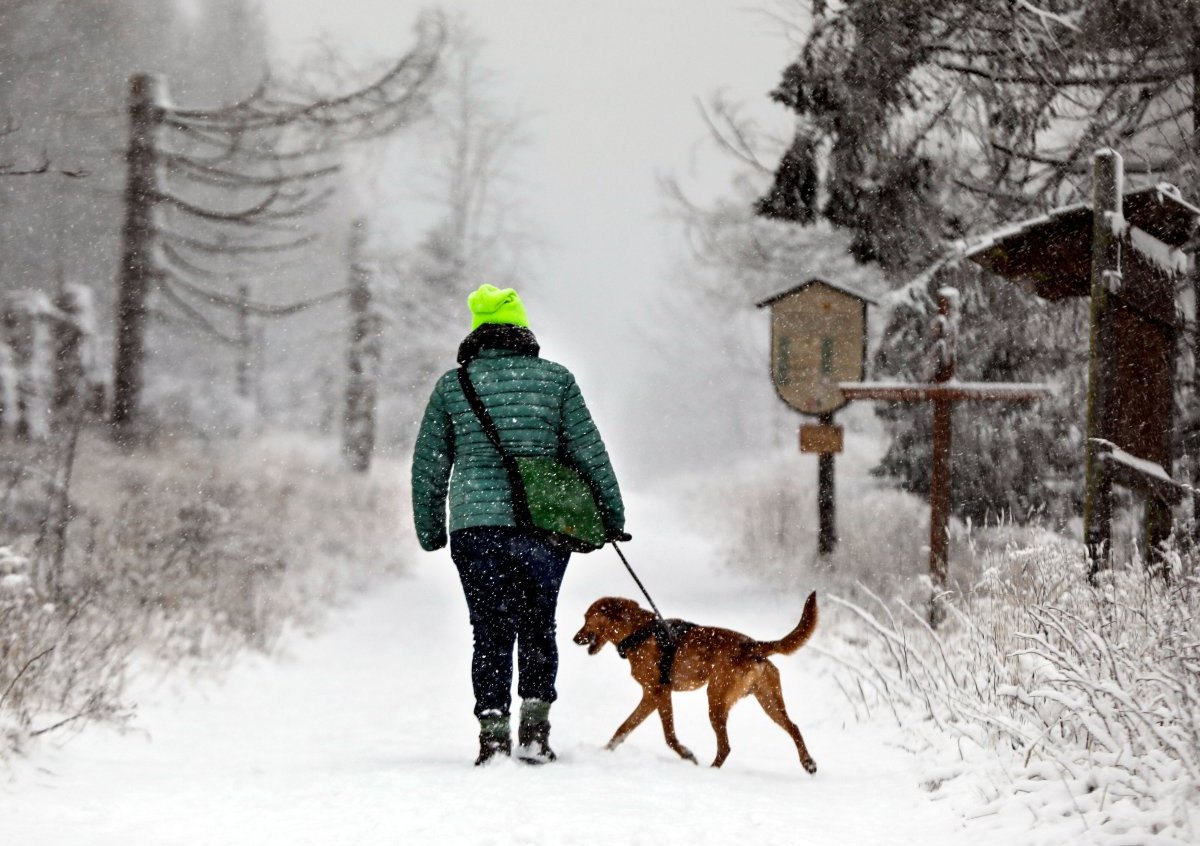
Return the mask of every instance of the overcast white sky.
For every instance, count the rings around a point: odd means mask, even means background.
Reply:
[[[532,171],[521,175],[530,187],[530,217],[548,245],[534,270],[544,287],[556,291],[555,303],[527,303],[532,316],[541,313],[556,326],[563,317],[587,314],[599,338],[622,332],[621,317],[630,304],[605,308],[616,292],[626,299],[661,283],[679,246],[668,241],[656,176],[665,172],[680,175],[700,193],[725,189],[733,166],[708,146],[696,101],[719,89],[751,106],[763,120],[786,126],[787,114],[765,99],[789,57],[788,44],[757,5],[731,0],[497,0],[442,4],[445,8],[461,11],[486,42],[483,61],[500,72],[505,95],[537,115],[530,123],[532,145],[525,159]],[[424,4],[405,0],[264,0],[279,44],[293,54],[323,31],[350,55],[357,51],[376,57],[401,52],[411,43],[412,23]]]
[[[762,11],[786,7],[792,0],[500,0],[442,3],[449,12],[461,12],[484,42],[483,63],[500,75],[500,95],[535,115],[529,126],[531,142],[520,178],[528,188],[531,226],[545,246],[531,268],[536,295],[524,297],[544,354],[574,370],[609,439],[634,444],[647,438],[636,417],[659,419],[631,389],[653,377],[654,350],[646,341],[643,302],[669,295],[668,286],[678,284],[682,239],[664,218],[659,175],[678,175],[695,197],[727,192],[737,165],[710,143],[696,103],[721,90],[763,125],[786,135],[791,122],[786,111],[766,98],[792,54],[781,27]],[[406,0],[263,0],[284,58],[296,57],[322,33],[345,55],[376,59],[401,53],[412,43],[412,24],[425,4]],[[669,312],[679,325],[654,327],[669,337],[699,333],[685,308]],[[651,390],[670,410],[671,392],[686,389],[676,383]]]

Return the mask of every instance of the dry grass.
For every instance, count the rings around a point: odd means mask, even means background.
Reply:
[[[966,798],[963,812],[970,817],[1012,816],[1018,828],[1035,827],[1042,842],[1195,843],[1200,836],[1200,563],[1195,554],[1173,553],[1170,580],[1149,575],[1128,538],[1122,539],[1117,567],[1093,586],[1080,543],[1034,528],[1005,525],[983,530],[952,526],[951,592],[945,600],[946,620],[936,631],[928,627],[927,506],[913,497],[876,487],[866,475],[839,477],[842,543],[835,557],[816,560],[814,485],[787,455],[773,466],[747,466],[702,494],[712,520],[726,525],[730,561],[800,595],[817,584],[828,599],[822,650],[840,669],[837,679],[852,708],[862,719],[891,719],[917,744],[929,774],[927,789]]]
[[[948,622],[934,632],[909,604],[872,597],[868,604],[834,598],[851,616],[839,645],[828,652],[847,670],[843,688],[856,708],[884,710],[925,742],[932,753],[956,750],[961,767],[950,767],[945,775],[974,778],[980,791],[980,814],[997,813],[1015,798],[1040,822],[1070,821],[1067,828],[1099,836],[1168,843],[1195,843],[1200,790],[1200,578],[1195,559],[1177,555],[1171,581],[1150,575],[1139,560],[1113,570],[1093,586],[1087,579],[1087,563],[1072,543],[1017,550],[1001,555],[969,594],[950,600]]]
[[[300,438],[275,437],[241,442],[162,441],[154,448],[124,454],[99,437],[87,436],[80,443],[71,489],[73,513],[61,573],[51,578],[44,546],[38,546],[39,518],[54,471],[53,456],[11,449],[5,467],[22,467],[23,475],[7,488],[8,501],[19,504],[0,528],[0,577],[0,756],[47,730],[87,719],[120,720],[126,710],[120,694],[132,654],[160,666],[217,667],[242,648],[269,650],[287,625],[310,625],[330,603],[400,565],[395,554],[402,503],[397,474],[355,475],[343,469],[335,448]]]

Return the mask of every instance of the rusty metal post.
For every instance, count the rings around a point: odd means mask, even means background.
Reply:
[[[1123,160],[1116,150],[1104,149],[1096,152],[1093,159],[1093,226],[1091,288],[1091,311],[1087,405],[1087,432],[1085,478],[1084,537],[1090,561],[1090,574],[1093,578],[1111,563],[1112,477],[1108,463],[1103,459],[1100,441],[1111,440],[1112,389],[1114,343],[1110,295],[1120,289],[1119,239],[1118,228],[1123,224],[1122,204]]]
[[[936,626],[941,620],[942,610],[935,597],[946,590],[948,569],[948,548],[952,479],[951,462],[953,433],[952,418],[954,401],[944,396],[933,400],[933,418],[930,501],[931,508],[930,527],[930,572],[933,594],[930,607],[930,624]],[[938,314],[933,327],[933,358],[931,366],[934,383],[947,383],[955,377],[956,365],[958,291],[952,288],[943,288],[938,291]]]
[[[159,195],[156,135],[163,118],[166,91],[164,81],[146,73],[131,77],[129,95],[130,137],[126,157],[125,219],[123,231],[123,248],[118,285],[113,405],[110,420],[114,438],[129,441],[134,426],[139,422],[145,352],[147,300],[158,274],[153,255],[155,233],[154,208]]]
[[[931,474],[930,575],[935,595],[944,591],[947,583],[949,522],[951,493],[952,412],[954,403],[948,400],[938,399],[933,401],[933,422]]]

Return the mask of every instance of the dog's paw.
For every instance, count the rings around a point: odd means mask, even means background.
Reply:
[[[801,761],[803,768],[810,774],[815,774],[817,771],[817,766],[815,761],[809,757]]]
[[[689,749],[683,748],[680,754],[683,759],[692,763],[695,765],[698,765],[698,761],[694,755]]]

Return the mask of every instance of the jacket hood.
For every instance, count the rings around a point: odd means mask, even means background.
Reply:
[[[540,347],[532,331],[527,328],[511,324],[494,324],[488,323],[480,326],[469,334],[458,347],[457,362],[464,366],[470,363],[484,350],[492,349],[505,350],[519,354],[537,357],[540,352]]]

